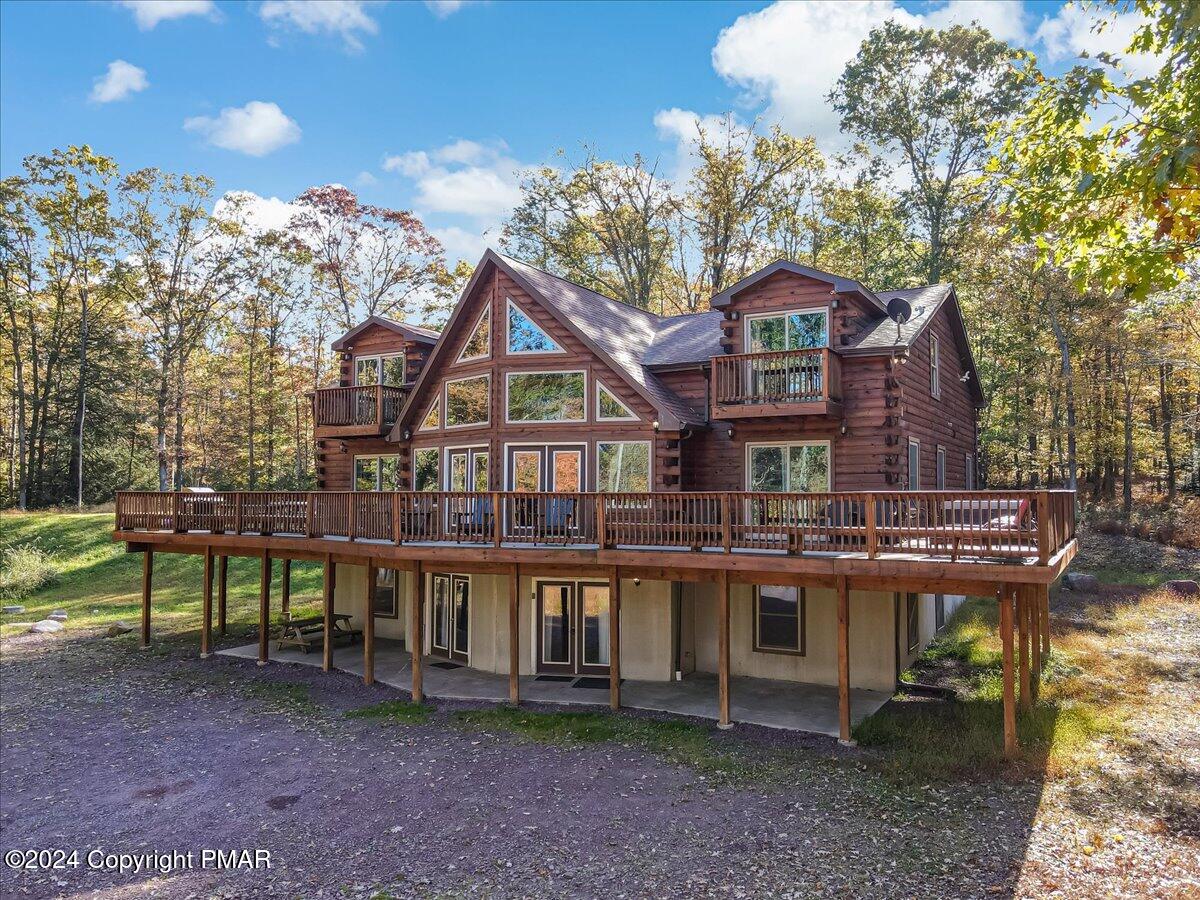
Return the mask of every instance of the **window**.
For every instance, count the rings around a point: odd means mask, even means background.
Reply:
[[[441,405],[439,396],[433,402],[417,430],[422,431],[435,430],[440,427],[441,415],[440,416]]]
[[[975,458],[973,454],[967,453],[964,458],[965,470],[965,488],[968,490],[974,490],[976,486]]]
[[[555,372],[509,373],[507,377],[507,416],[509,422],[579,422],[585,420],[585,373],[580,372]]]
[[[380,383],[391,386],[400,386],[404,384],[405,366],[405,358],[404,353],[396,354],[355,357],[355,384],[361,386],[375,385]]]
[[[781,444],[748,444],[747,482],[749,490],[771,492],[825,492],[831,490],[830,446],[828,442],[809,442]]]
[[[438,448],[422,448],[414,451],[413,487],[417,491],[437,491],[439,487],[439,460],[440,452]]]
[[[934,599],[935,621],[935,629],[940,632],[945,627],[945,596],[942,594],[937,594]]]
[[[595,416],[598,421],[635,421],[639,418],[625,403],[618,398],[601,383],[597,381],[596,411]]]
[[[907,648],[910,653],[916,649],[920,641],[919,622],[919,595],[914,593],[907,593],[906,598],[907,640]]]
[[[484,359],[490,357],[490,306],[483,311],[456,362],[465,362],[473,360]]]
[[[929,337],[930,379],[930,392],[932,397],[936,398],[940,397],[940,345],[937,337],[931,333]]]
[[[376,579],[372,594],[372,605],[374,613],[377,617],[395,619],[399,617],[399,601],[397,572],[393,569],[378,568],[376,572]]]
[[[763,352],[821,348],[828,345],[827,310],[811,310],[790,312],[774,315],[759,315],[747,317],[746,350],[753,353]]]
[[[597,490],[607,492],[648,492],[650,488],[650,441],[628,441],[624,442],[597,442]]]
[[[486,449],[465,448],[448,450],[448,478],[447,489],[456,492],[483,492],[488,490],[489,453]]]
[[[945,448],[941,446],[937,446],[936,451],[936,490],[945,490],[946,458],[946,453]]]
[[[487,424],[489,420],[489,409],[490,375],[483,375],[446,382],[445,395],[445,423],[447,428]]]
[[[914,439],[910,439],[908,445],[908,490],[920,490],[920,444],[918,440]]]
[[[554,450],[552,454],[552,483],[551,487],[554,492],[571,493],[579,492],[581,488],[581,463],[582,453],[578,450]]]
[[[754,598],[755,621],[754,626],[754,650],[762,652],[779,652],[803,655],[805,651],[805,598],[804,589],[792,586],[770,586],[764,585],[755,587]]]
[[[399,482],[399,457],[395,455],[383,456],[355,457],[355,470],[354,489],[358,491],[393,491],[401,489]]]
[[[527,315],[522,311],[509,298],[508,305],[507,353],[514,354],[558,353],[563,352],[562,348],[554,341]]]

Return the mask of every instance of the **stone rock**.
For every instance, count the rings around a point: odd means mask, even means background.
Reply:
[[[132,632],[133,628],[125,623],[118,621],[110,625],[106,631],[106,635],[109,637],[113,637]]]
[[[67,621],[68,615],[66,611],[62,609],[56,609],[51,612],[47,618],[55,621],[62,622]]]
[[[29,626],[29,633],[55,633],[64,630],[64,626],[58,621],[51,619],[44,619]]]
[[[1164,587],[1176,593],[1186,596],[1194,596],[1200,594],[1200,584],[1195,580],[1176,579],[1166,582]]]
[[[1099,589],[1100,584],[1096,576],[1084,573],[1069,573],[1064,576],[1064,583],[1066,588],[1073,591],[1095,591]]]
[[[23,605],[5,605],[2,609],[3,613],[8,614],[18,614],[24,612],[25,608]]]

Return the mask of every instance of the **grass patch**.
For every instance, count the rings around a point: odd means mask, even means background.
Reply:
[[[345,714],[347,718],[358,719],[376,719],[395,723],[410,724],[423,724],[428,721],[433,711],[431,707],[423,704],[416,704],[409,701],[393,700],[388,700],[379,703],[350,710]]]
[[[539,742],[563,746],[614,743],[649,751],[673,763],[689,766],[709,778],[720,781],[756,780],[768,777],[774,768],[769,758],[750,759],[741,753],[721,749],[714,745],[709,727],[679,720],[655,719],[598,712],[543,712],[507,707],[493,709],[456,712],[454,718],[459,724],[477,729],[508,731]]]
[[[307,685],[269,680],[247,680],[238,682],[237,690],[249,699],[258,701],[268,708],[282,712],[287,711],[314,714],[322,712],[322,708],[311,697],[310,690]]]
[[[0,599],[9,602],[22,600],[34,592],[54,582],[58,575],[58,567],[52,556],[36,543],[7,547],[0,551]]]

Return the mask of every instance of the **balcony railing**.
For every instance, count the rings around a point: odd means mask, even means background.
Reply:
[[[313,420],[316,427],[356,428],[381,433],[394,423],[404,402],[405,390],[400,387],[380,385],[324,388],[312,392]]]
[[[817,349],[735,354],[712,357],[714,409],[758,407],[778,410],[783,413],[795,411],[787,408],[802,405],[827,405],[841,400],[840,359],[827,348]]]
[[[789,494],[740,492],[674,493],[375,492],[223,492],[217,493],[119,492],[116,499],[116,526],[119,531],[153,531],[379,541],[397,544],[452,544],[550,548],[564,546],[643,550],[680,549],[718,553],[752,552],[790,555],[859,554],[871,559],[883,554],[938,555],[952,559],[1035,560],[1043,565],[1075,537],[1073,494],[1068,491],[940,491]]]

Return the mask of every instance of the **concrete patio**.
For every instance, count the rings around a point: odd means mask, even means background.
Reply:
[[[837,687],[734,676],[730,685],[732,721],[737,722],[838,737],[839,728]],[[676,682],[622,680],[621,697],[623,707],[677,714],[714,720],[718,718],[717,679],[713,673],[693,673]],[[485,672],[456,664],[452,668],[436,658],[424,657],[423,690],[428,698],[507,702],[509,676]],[[521,700],[539,703],[608,706],[608,685],[591,688],[532,675],[520,677]],[[398,641],[375,640],[375,678],[379,682],[406,692],[411,688],[410,655]],[[886,692],[852,689],[850,693],[852,724],[856,724],[877,711],[891,696]],[[335,668],[361,677],[363,670],[362,645],[337,646],[334,656]],[[271,660],[320,667],[323,659],[319,648],[306,654],[293,646],[278,651],[272,641]],[[256,660],[259,646],[255,643],[219,651],[221,655]]]

